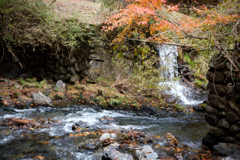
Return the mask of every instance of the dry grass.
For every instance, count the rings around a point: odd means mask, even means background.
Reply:
[[[98,24],[102,23],[105,19],[103,15],[106,11],[101,7],[101,3],[99,2],[94,2],[86,0],[57,0],[53,5],[55,14],[58,17],[62,19],[67,19],[73,17],[77,17],[80,22],[91,24]],[[44,0],[47,1],[49,0]]]

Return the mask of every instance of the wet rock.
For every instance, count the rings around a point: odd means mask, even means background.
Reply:
[[[44,95],[39,91],[38,93],[34,93],[32,94],[33,102],[34,104],[39,105],[44,105],[53,106],[51,103],[52,100],[48,97],[47,97]]]
[[[166,142],[166,146],[171,147],[169,146],[175,147],[173,146],[178,146],[178,142],[174,135],[170,134],[172,133],[168,133],[164,136],[164,140],[165,139],[167,143]]]
[[[228,143],[219,143],[218,145],[214,145],[213,148],[219,152],[220,154],[231,157],[231,158],[240,159],[240,149],[236,144]]]
[[[140,110],[139,111],[144,114],[147,114],[154,115],[158,114],[159,111],[155,108],[149,104],[147,103],[145,103],[140,106]]]
[[[111,144],[108,146],[115,148],[115,149],[119,148],[120,144],[119,144],[115,142]]]
[[[154,159],[158,158],[158,156],[156,152],[154,152],[152,148],[148,145],[144,145],[142,150],[136,150],[136,156],[137,156],[139,160],[145,160],[150,159],[154,160]]]
[[[58,91],[63,92],[65,91],[66,85],[62,80],[58,80],[55,86],[56,87]]]
[[[77,145],[76,149],[77,147],[78,151],[82,152],[84,150],[88,150],[93,151],[98,149],[102,147],[102,143],[98,140],[92,139],[88,139],[90,140],[86,140],[85,142],[78,145]]]
[[[113,123],[116,124],[120,123],[112,118],[108,117],[104,117],[100,119],[101,122],[105,124],[111,124]]]
[[[86,122],[80,121],[79,121],[74,124],[77,126],[83,128],[89,128],[89,126]]]
[[[197,106],[193,106],[193,110],[197,112],[204,112],[205,110],[206,109],[198,105]]]
[[[103,151],[103,153],[102,160],[117,160],[115,159],[120,160],[133,160],[133,157],[132,156],[128,154],[124,154],[116,150],[114,147],[110,146],[109,147],[105,147]]]
[[[112,140],[117,138],[117,135],[116,134],[104,133],[100,138],[101,141],[105,139],[112,139]]]
[[[1,75],[6,78],[9,78],[10,79],[18,77],[23,72],[20,65],[10,62],[6,62],[1,65],[0,74]]]

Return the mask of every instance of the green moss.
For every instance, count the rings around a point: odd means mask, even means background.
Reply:
[[[21,85],[22,85],[26,83],[22,78],[19,78],[17,82]]]

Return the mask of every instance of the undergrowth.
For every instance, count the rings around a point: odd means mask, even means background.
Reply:
[[[83,24],[79,22],[78,17],[71,16],[66,19],[57,16],[53,9],[52,5],[46,3],[42,0],[2,0],[0,3],[0,16],[0,25],[0,37],[1,45],[6,48],[7,51],[11,53],[14,58],[18,61],[18,57],[15,56],[18,51],[22,54],[29,54],[25,51],[29,49],[33,51],[30,54],[37,54],[33,52],[36,51],[34,50],[45,52],[46,49],[53,51],[47,54],[55,54],[62,51],[63,52],[64,47],[68,49],[70,55],[72,50],[76,47],[80,46],[80,42],[87,42],[88,38],[93,34],[95,30],[93,25]]]

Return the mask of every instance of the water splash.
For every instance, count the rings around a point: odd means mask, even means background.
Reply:
[[[172,96],[178,97],[182,104],[189,105],[195,105],[203,102],[203,100],[198,100],[193,98],[195,93],[196,92],[192,89],[194,88],[188,88],[184,86],[185,85],[177,80],[176,80],[178,76],[178,68],[177,59],[178,55],[177,46],[159,45],[158,44],[157,49],[159,52],[160,61],[160,65],[162,69],[160,76],[161,76],[163,80],[165,81],[158,84],[164,86],[164,88],[167,88],[167,94],[174,95]]]

